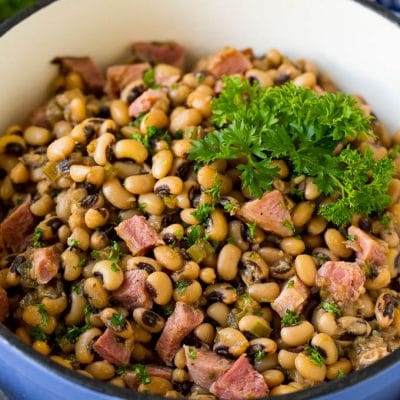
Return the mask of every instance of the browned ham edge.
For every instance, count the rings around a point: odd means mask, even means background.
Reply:
[[[139,64],[113,65],[108,68],[106,74],[107,81],[106,86],[106,91],[112,95],[116,96],[130,83],[134,81],[142,78],[144,72],[151,67],[149,63],[141,63]]]
[[[120,365],[125,365],[129,363],[132,349],[130,344],[128,341],[120,342],[120,338],[114,334],[111,330],[107,328],[105,332],[99,337],[93,345],[93,349],[99,356],[113,364]]]
[[[129,107],[128,111],[130,116],[136,118],[141,114],[150,110],[157,102],[161,102],[168,103],[168,99],[165,91],[161,89],[148,89],[132,102]]]
[[[194,307],[182,302],[177,302],[174,311],[167,321],[159,339],[158,340],[155,348],[159,355],[166,365],[171,366],[173,365],[173,358],[180,348],[183,340],[192,330],[202,323],[204,316],[202,312]]]

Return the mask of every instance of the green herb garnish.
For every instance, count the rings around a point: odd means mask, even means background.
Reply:
[[[306,345],[304,350],[312,362],[316,365],[320,366],[324,365],[325,358],[324,360],[324,358],[318,350],[313,347],[309,345]]]
[[[40,303],[42,304],[38,304],[38,310],[41,316],[42,320],[42,324],[45,326],[47,326],[49,323],[49,316],[47,311],[44,305],[44,304]]]
[[[92,250],[90,254],[91,256],[92,257],[96,259],[99,259],[100,257],[100,252],[96,250]]]
[[[155,83],[155,72],[154,68],[151,68],[144,72],[143,76],[143,80],[146,85],[151,88],[158,88],[161,86]]]
[[[41,239],[44,231],[43,230],[42,228],[36,227],[34,231],[32,239],[33,247],[37,248],[42,246]]]
[[[173,232],[173,236],[174,235],[176,239],[181,240],[183,238],[184,234],[181,230],[176,230]]]
[[[254,361],[257,362],[261,361],[265,355],[265,352],[261,350],[259,351],[257,351],[254,358]]]
[[[285,314],[281,320],[282,327],[283,326],[290,326],[298,324],[300,321],[300,316],[299,316],[294,312],[288,309],[287,309]]]
[[[249,233],[249,238],[250,240],[254,240],[255,236],[255,234],[256,224],[254,223],[246,223],[247,228]]]
[[[140,383],[146,385],[151,383],[151,379],[149,375],[145,366],[141,364],[136,364],[134,368],[134,370],[136,373],[138,377]]]
[[[289,288],[293,288],[295,283],[296,282],[292,279],[287,282],[287,287]]]
[[[75,344],[78,340],[80,335],[92,326],[90,324],[86,324],[80,327],[76,326],[74,326],[68,327],[66,331],[62,337],[70,343]]]
[[[188,246],[191,246],[195,244],[200,240],[203,238],[202,229],[203,228],[199,225],[194,225],[187,230],[187,233],[186,242]]]
[[[111,248],[108,257],[108,259],[116,263],[119,262],[122,256],[122,255],[119,244],[115,241],[111,241]]]
[[[191,216],[192,215],[202,223],[205,222],[210,215],[213,210],[214,212],[215,207],[212,205],[208,203],[204,203],[204,204],[199,205],[195,211],[191,212]]]
[[[68,239],[68,246],[72,247],[76,247],[78,246],[80,242],[78,240],[74,239]]]
[[[188,282],[186,280],[182,279],[183,280],[178,280],[175,285],[179,293],[182,294],[184,293],[188,285]]]
[[[152,143],[156,138],[165,140],[169,143],[171,139],[170,138],[166,131],[160,128],[154,126],[150,126],[152,127],[147,128],[147,132],[143,136],[137,133],[131,135],[133,139],[138,141],[142,143],[146,148],[150,150]]]
[[[120,271],[120,267],[114,262],[113,262],[110,267],[113,272],[117,272]]]
[[[174,305],[170,304],[168,305],[163,309],[163,313],[166,317],[170,316],[173,312],[173,306]]]
[[[203,191],[208,194],[212,197],[214,204],[215,202],[215,201],[219,199],[221,195],[222,182],[219,178],[218,180],[218,174],[216,173],[213,179],[213,186]]]
[[[236,243],[235,239],[231,236],[229,236],[226,240],[227,243],[230,244],[236,244]]]
[[[330,303],[327,301],[323,301],[321,305],[323,309],[324,310],[335,315],[335,316],[340,317],[342,313],[342,311],[337,307],[331,303]]]
[[[85,266],[87,264],[87,260],[86,258],[82,258],[79,262],[78,266],[81,268]]]
[[[347,235],[346,238],[348,241],[354,241],[355,240],[355,236],[353,235]]]
[[[385,214],[381,216],[379,220],[382,225],[386,226],[388,225],[390,221],[390,217],[386,214]]]
[[[294,226],[289,220],[286,220],[283,222],[283,226],[290,230],[293,234],[296,234],[296,230]]]
[[[83,292],[82,291],[81,286],[80,286],[76,284],[77,285],[72,285],[71,290],[73,292],[79,295]]]
[[[190,358],[193,360],[194,360],[198,357],[197,356],[195,349],[193,347],[189,347],[188,353]]]
[[[346,375],[343,370],[339,368],[337,376],[337,378],[342,378],[346,376]]]
[[[144,214],[147,207],[147,203],[140,203],[139,205],[138,203],[137,209],[143,214]]]
[[[38,341],[38,340],[42,341],[46,341],[47,340],[47,336],[43,330],[43,329],[38,326],[34,327],[29,328],[28,332],[30,336],[34,341]]]
[[[122,312],[118,312],[114,314],[113,315],[110,320],[110,325],[117,328],[123,328],[125,325],[125,316]]]

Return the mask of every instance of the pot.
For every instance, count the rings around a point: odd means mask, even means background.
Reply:
[[[193,59],[229,44],[239,48],[253,47],[256,52],[264,52],[274,46],[291,57],[302,57],[314,60],[322,70],[328,71],[342,90],[361,94],[372,105],[374,112],[392,132],[400,126],[400,54],[397,47],[400,42],[400,21],[369,1],[333,0],[202,0],[190,2],[186,0],[151,1],[145,0],[45,0],[0,26],[0,106],[1,112],[0,129],[25,118],[45,97],[45,89],[56,71],[49,61],[58,55],[89,55],[102,67],[129,58],[129,44],[134,40],[177,40],[185,46]],[[141,394],[87,378],[54,363],[20,341],[0,324],[0,385],[9,399],[28,400],[50,399],[57,400],[155,399],[160,397]],[[375,364],[345,377],[302,392],[281,396],[281,400],[326,399],[400,399],[400,352],[396,351]]]

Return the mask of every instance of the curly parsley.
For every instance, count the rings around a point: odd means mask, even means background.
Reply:
[[[304,350],[312,362],[316,365],[321,366],[324,364],[325,360],[324,358],[318,350],[313,347],[309,345],[306,345]]]
[[[110,325],[116,328],[124,328],[126,322],[125,321],[125,316],[122,312],[118,312],[114,314],[113,315],[110,320]]]
[[[323,301],[321,305],[322,309],[338,317],[340,317],[342,313],[342,311],[337,307],[333,304],[328,302],[329,301]]]
[[[195,349],[193,347],[189,347],[188,353],[190,358],[193,360],[194,360],[198,357],[197,356]]]
[[[33,234],[32,239],[32,243],[33,247],[37,248],[42,246],[41,240],[42,238],[43,232],[44,232],[42,228],[36,227]]]
[[[42,304],[38,304],[38,310],[41,316],[42,320],[42,324],[45,326],[47,326],[49,323],[49,316],[47,311],[44,305],[44,304],[40,303]]]
[[[210,216],[211,212],[215,210],[215,207],[212,205],[208,203],[204,203],[204,204],[199,205],[195,211],[191,212],[191,216],[192,215],[202,223],[206,221],[209,216]]]
[[[290,326],[298,324],[300,321],[300,316],[298,315],[294,312],[288,309],[287,308],[285,315],[282,317],[281,322],[282,326]]]

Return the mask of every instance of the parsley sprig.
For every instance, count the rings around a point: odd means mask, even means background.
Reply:
[[[282,317],[281,322],[282,326],[292,326],[298,324],[300,321],[300,316],[298,315],[294,312],[288,309],[287,309],[284,316]]]
[[[44,232],[42,228],[36,227],[35,229],[32,237],[32,241],[33,247],[37,248],[42,246],[41,240],[42,238],[43,232]]]
[[[49,323],[49,316],[47,311],[44,305],[45,304],[40,303],[39,305],[38,303],[38,309],[39,313],[41,316],[42,320],[42,324],[45,326],[47,326]]]
[[[304,350],[312,362],[316,365],[321,366],[324,364],[325,360],[324,358],[319,351],[315,348],[309,345],[306,345]]]
[[[339,317],[342,315],[342,311],[337,307],[333,304],[328,302],[329,301],[323,301],[321,305],[322,309],[338,317]]]
[[[200,221],[200,223],[201,223],[205,222],[210,215],[213,210],[214,212],[215,207],[212,205],[208,203],[204,203],[200,205],[199,205],[195,211],[191,212],[191,216],[192,215]]]
[[[110,325],[114,327],[119,329],[123,329],[125,325],[125,315],[121,312],[116,312],[118,313],[113,314],[110,320]]]

